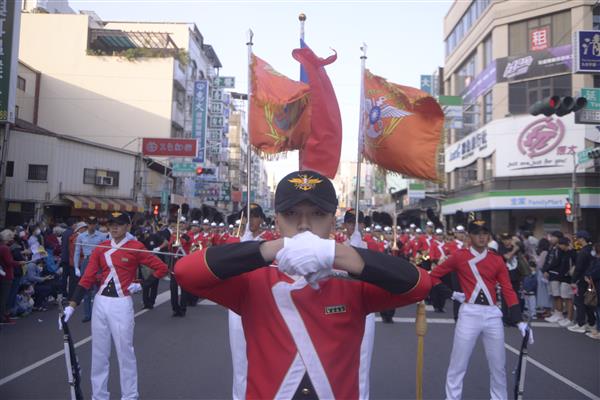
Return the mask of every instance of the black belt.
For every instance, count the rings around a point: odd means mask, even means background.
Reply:
[[[112,278],[100,294],[107,297],[119,297],[117,291],[116,292],[116,287],[113,279]]]

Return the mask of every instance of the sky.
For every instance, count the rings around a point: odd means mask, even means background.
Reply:
[[[360,60],[362,43],[367,45],[366,68],[392,82],[419,88],[421,74],[430,74],[443,64],[443,19],[452,4],[452,0],[436,1],[422,0],[412,1],[392,0],[352,1],[312,1],[274,0],[254,1],[226,0],[214,1],[192,0],[70,0],[69,5],[76,10],[93,10],[104,20],[195,22],[207,43],[213,46],[223,66],[220,76],[235,76],[237,92],[247,92],[247,29],[253,30],[254,52],[280,72],[293,79],[299,79],[299,63],[291,57],[291,52],[299,43],[299,29],[298,14],[306,13],[305,40],[317,55],[326,59],[336,49],[338,60],[326,68],[336,93],[342,117],[343,133],[342,160],[356,160],[357,147],[361,65]],[[277,163],[276,168],[281,175],[296,170],[297,156],[291,155],[288,159]]]

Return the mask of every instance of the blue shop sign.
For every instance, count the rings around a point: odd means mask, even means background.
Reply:
[[[574,49],[574,55],[575,61],[574,68],[575,72],[581,72],[596,73],[600,72],[600,31],[596,30],[597,31],[577,31],[575,34],[575,41],[576,45]]]

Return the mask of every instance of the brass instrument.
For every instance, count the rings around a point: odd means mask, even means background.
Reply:
[[[197,251],[202,250],[202,244],[199,242],[193,242],[190,248],[190,254],[191,254]]]
[[[235,237],[238,237],[238,239],[241,235],[242,226],[245,224],[245,218],[243,212],[241,215],[241,219],[235,222],[239,224],[238,225],[237,231],[235,235]]]
[[[176,232],[175,241],[172,245],[172,247],[181,247],[181,243],[180,236],[181,236],[180,231],[180,224],[182,217],[182,211],[180,207],[178,210],[176,226]]]
[[[397,217],[396,213],[394,213],[393,228],[393,238],[392,240],[393,242],[391,250],[394,252],[398,252],[399,250],[398,246],[397,245]]]
[[[415,265],[419,266],[423,266],[425,269],[429,270],[431,267],[429,251],[425,250],[426,251],[418,251],[414,261]]]

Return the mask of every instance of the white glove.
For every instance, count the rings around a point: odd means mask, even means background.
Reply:
[[[466,297],[464,293],[454,291],[452,294],[451,299],[459,302],[460,303],[464,303],[466,299]]]
[[[76,277],[80,277],[81,276],[81,272],[79,268],[74,268],[75,275]]]
[[[70,306],[67,306],[64,310],[63,312],[65,324],[69,319],[70,318],[74,311],[74,307]],[[60,316],[59,317],[58,322],[59,330],[61,330],[63,329],[62,322]]]
[[[366,244],[362,239],[362,237],[359,231],[360,230],[355,230],[352,234],[350,238],[350,245],[359,248],[367,248]]]
[[[254,239],[252,232],[248,229],[247,228],[242,236],[241,235],[240,242],[253,241]]]
[[[527,323],[523,322],[518,322],[517,326],[520,332],[523,337],[526,335],[527,330],[529,330],[529,341],[528,339],[529,344],[533,344],[534,342],[533,332],[531,328],[532,327],[529,327]]]
[[[153,247],[153,252],[160,252],[161,248],[159,247],[155,247],[154,249]]]
[[[128,290],[130,294],[134,294],[141,291],[142,290],[142,286],[140,283],[134,282],[128,286]]]
[[[277,253],[276,258],[278,264],[278,268],[283,272],[292,275],[300,275],[304,276],[321,271],[327,271],[327,273],[322,273],[318,276],[313,276],[312,280],[326,276],[331,273],[335,254],[335,241],[328,239],[322,239],[311,232],[307,231],[290,238],[284,238],[284,247]]]

